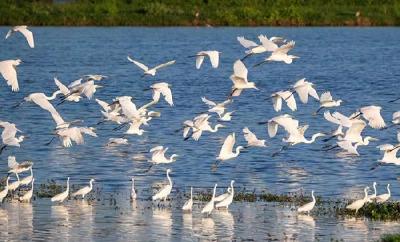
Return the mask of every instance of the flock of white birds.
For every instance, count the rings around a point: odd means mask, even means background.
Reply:
[[[347,116],[338,112],[325,111],[323,115],[326,120],[338,127],[330,133],[315,133],[308,139],[305,134],[308,128],[306,124],[300,125],[300,121],[288,114],[279,115],[259,124],[266,124],[270,138],[275,137],[280,126],[288,135],[282,140],[285,145],[273,157],[291,146],[302,143],[307,144],[315,142],[317,138],[327,136],[324,141],[337,139],[336,145],[326,146],[326,150],[339,148],[349,155],[359,155],[357,148],[378,140],[369,136],[363,137],[362,132],[368,126],[374,129],[384,129],[400,124],[400,111],[393,114],[392,125],[387,126],[380,113],[381,106],[364,106]],[[200,98],[208,107],[207,111],[183,123],[182,131],[185,140],[192,138],[197,142],[201,137],[203,132],[216,132],[227,125],[218,124],[214,125],[209,121],[213,113],[217,113],[219,121],[230,122],[233,111],[228,111],[228,105],[246,89],[258,89],[255,83],[248,80],[248,70],[243,61],[250,56],[267,52],[268,56],[255,67],[272,61],[290,64],[299,57],[288,53],[295,47],[295,42],[279,37],[268,38],[260,34],[258,44],[243,37],[236,38],[246,50],[244,59],[234,61],[233,72],[230,78],[233,84],[230,95],[225,102],[217,103],[204,97]],[[80,145],[84,143],[84,135],[96,137],[95,128],[80,126],[81,120],[65,121],[51,102],[60,94],[62,99],[57,105],[67,102],[79,102],[81,98],[91,99],[98,88],[103,87],[97,84],[107,76],[101,75],[87,75],[65,86],[58,78],[53,79],[58,89],[50,97],[42,93],[33,93],[24,98],[16,107],[25,102],[32,102],[50,114],[55,123],[53,139],[58,137],[63,147],[71,147],[74,143]],[[125,133],[127,135],[142,135],[146,131],[141,127],[147,126],[152,119],[161,116],[159,112],[149,110],[163,98],[170,106],[174,106],[172,93],[169,83],[161,82],[149,86],[153,93],[152,100],[138,108],[133,101],[131,96],[117,96],[109,103],[99,99],[95,99],[102,109],[103,122],[112,122],[118,125],[115,130],[129,126]],[[317,115],[320,110],[341,106],[342,101],[337,99],[328,91],[318,95],[312,83],[303,78],[286,89],[274,93],[270,96],[275,111],[280,112],[285,104],[292,112],[297,110],[296,97],[304,104],[308,103],[310,96],[320,102],[320,107],[313,115]],[[6,196],[22,186],[30,186],[29,190],[18,199],[28,203],[33,195],[33,163],[28,161],[17,163],[15,156],[8,156],[9,175],[5,187],[0,193],[1,203]],[[266,141],[258,138],[247,126],[242,129],[246,142],[245,146],[235,146],[236,134],[232,133],[227,136],[217,156],[217,165],[221,162],[238,157],[243,150],[252,147],[266,147]],[[216,196],[217,183],[214,187],[212,198],[204,207],[201,212],[209,215],[216,208],[228,208],[233,201],[234,195],[233,179],[225,194]],[[1,151],[9,147],[20,147],[20,143],[24,141],[24,135],[17,136],[20,131],[14,123],[0,120],[0,125],[3,129]],[[17,66],[23,62],[19,59],[0,61],[0,73],[14,92],[19,90]],[[374,181],[374,194],[368,195],[369,187],[364,188],[365,196],[346,207],[357,212],[366,202],[386,202],[390,197],[390,184],[387,185],[387,193],[377,195],[376,183]],[[179,156],[175,154],[166,157],[167,147],[157,146],[149,151],[151,165],[174,163]],[[397,155],[400,145],[383,144],[377,147],[385,153],[380,162],[400,165],[400,159]],[[194,55],[196,68],[200,69],[205,59],[209,59],[213,68],[218,68],[220,51],[201,51]],[[162,69],[174,64],[174,60],[156,66],[151,68],[128,56],[127,59],[143,71],[143,76],[148,75],[154,76]],[[173,182],[170,176],[171,170],[167,168],[166,175],[169,183],[152,196],[152,200],[166,200],[172,191]],[[18,32],[25,37],[30,47],[34,49],[34,40],[32,32],[25,26],[16,26],[7,33],[6,39]],[[84,197],[92,191],[94,179],[90,179],[89,185],[70,194],[74,197]],[[62,202],[70,196],[69,176],[66,190],[51,198],[51,202]],[[314,208],[316,201],[312,190],[312,201],[298,208],[298,212],[308,213]],[[124,145],[128,143],[127,138],[109,138],[108,146]],[[191,186],[190,198],[181,208],[185,211],[192,211],[193,203],[193,189]],[[135,200],[137,195],[132,177],[131,199]],[[16,181],[9,183],[11,173],[16,177]],[[31,175],[26,175],[21,179],[20,175],[29,171]],[[397,137],[400,143],[400,132]]]

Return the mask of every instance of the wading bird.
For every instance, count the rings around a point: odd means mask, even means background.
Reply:
[[[319,100],[319,97],[314,87],[314,84],[308,81],[304,78],[298,80],[292,87],[295,93],[296,92],[297,93],[302,103],[307,104],[308,102],[308,97],[310,96],[317,100]]]
[[[304,205],[301,206],[296,210],[300,213],[307,213],[309,216],[310,211],[314,208],[316,201],[315,196],[314,198],[314,193],[313,189],[311,193],[312,199],[312,201]]]
[[[251,55],[263,53],[267,51],[274,51],[277,47],[278,49],[277,43],[284,43],[285,41],[283,38],[279,37],[272,37],[269,39],[264,35],[259,35],[258,37],[261,43],[260,45],[256,43],[253,41],[246,39],[242,36],[237,37],[237,39],[241,45],[247,49],[249,49],[245,51],[246,55],[246,56],[241,59],[242,61]]]
[[[143,64],[139,62],[132,59],[128,56],[127,59],[131,62],[135,64],[137,66],[144,71],[144,73],[142,77],[146,75],[156,76],[155,75],[158,69],[165,67],[166,67],[175,63],[175,60],[167,62],[168,63],[161,64],[155,67],[151,68],[150,68]]]
[[[357,200],[346,206],[346,209],[353,210],[357,211],[354,213],[357,214],[358,210],[362,207],[363,207],[366,202],[367,202],[368,198],[368,193],[369,187],[365,187],[364,190],[364,198]]]
[[[20,32],[26,39],[30,47],[30,48],[34,48],[34,41],[33,34],[29,29],[28,31],[27,26],[23,25],[19,26],[16,26],[11,29],[8,31],[6,36],[5,39],[8,39],[12,34],[16,32]]]
[[[25,136],[22,135],[17,138],[16,136],[17,132],[22,132],[21,130],[17,129],[15,124],[3,121],[0,121],[0,127],[4,128],[1,135],[3,145],[1,146],[0,151],[0,155],[4,149],[9,146],[13,146],[20,147],[20,143],[24,141]]]
[[[373,186],[374,192],[372,195],[368,195],[367,202],[372,202],[372,200],[375,200],[377,195],[377,191],[376,187],[377,183],[375,182],[373,182]]]
[[[213,50],[215,51],[202,51],[198,52],[195,56],[189,56],[192,57],[196,57],[196,69],[200,69],[201,66],[205,58],[205,57],[209,57],[211,64],[213,68],[218,68],[219,62],[219,55],[220,53],[221,52]]]
[[[20,185],[20,179],[18,173],[15,173],[17,180],[13,182],[8,185],[8,189],[12,192],[16,190],[17,190]]]
[[[1,61],[0,64],[0,72],[3,77],[7,82],[7,86],[11,86],[12,91],[15,92],[19,91],[19,87],[17,75],[16,68],[22,61],[19,59],[15,59],[17,60],[9,60]]]
[[[128,140],[124,138],[109,138],[109,140],[106,146],[113,146],[126,145],[128,144]]]
[[[255,134],[250,131],[246,126],[245,128],[243,128],[244,137],[247,142],[247,146],[250,147],[266,147],[265,140],[261,140],[257,138]]]
[[[190,199],[185,202],[182,208],[183,211],[187,212],[192,211],[193,201],[193,187],[191,187],[190,194]]]
[[[230,112],[226,112],[220,115],[219,116],[218,120],[220,121],[227,122],[232,120],[233,113],[236,111],[232,111]]]
[[[26,185],[30,184],[33,180],[33,174],[32,165],[29,170],[30,170],[30,175],[20,180],[20,185]]]
[[[34,182],[35,180],[33,179],[31,183],[31,189],[26,192],[22,197],[19,197],[19,201],[24,202],[30,202],[33,195],[33,190]]]
[[[56,195],[51,198],[51,202],[58,202],[62,203],[67,197],[68,199],[69,191],[69,182],[70,178],[68,176],[67,181],[67,187],[65,191],[60,193]]]
[[[169,173],[172,171],[169,169],[167,169],[166,174],[169,184],[165,185],[161,190],[151,197],[153,201],[158,200],[162,200],[166,201],[169,194],[171,193],[173,184],[171,179],[169,175]]]
[[[206,213],[208,217],[212,212],[214,208],[215,198],[216,191],[217,185],[216,183],[214,186],[213,193],[213,194],[210,201],[205,205],[201,212],[202,214]]]
[[[29,161],[25,161],[21,163],[18,163],[16,160],[15,156],[9,156],[8,159],[8,166],[10,170],[7,172],[12,173],[18,173],[18,174],[29,170],[32,168],[33,164],[33,162]]]
[[[56,84],[59,89],[59,90],[53,93],[53,95],[56,94],[56,95],[60,93],[64,95],[66,101],[80,102],[81,96],[79,92],[77,92],[71,93],[71,91],[68,87],[61,83],[61,81],[55,77],[54,78],[55,84]],[[48,100],[50,100],[49,98]]]
[[[391,197],[390,184],[387,184],[387,193],[376,196],[376,199],[375,199],[377,203],[383,203],[385,202]]]
[[[82,196],[82,199],[84,199],[85,195],[86,195],[90,192],[92,191],[93,187],[93,182],[95,181],[94,179],[90,179],[89,184],[89,186],[86,186],[73,193],[72,192],[72,197]]]
[[[258,90],[254,82],[249,82],[247,78],[248,74],[248,71],[246,67],[243,63],[242,61],[238,60],[234,62],[233,71],[234,72],[230,77],[230,78],[233,83],[232,90],[230,96],[239,96],[244,89],[254,89]]]
[[[137,194],[135,188],[135,179],[133,176],[131,179],[132,182],[131,187],[131,192],[130,197],[131,201],[135,201],[137,197]]]
[[[4,199],[7,195],[9,190],[9,183],[10,177],[8,176],[6,180],[6,184],[5,188],[1,191],[0,192],[0,203],[2,203]]]
[[[235,150],[235,152],[233,152],[233,148],[235,144],[235,133],[231,133],[233,134],[228,135],[225,140],[220,150],[217,160],[221,160],[222,161],[231,159],[235,158],[239,155],[241,150],[245,148],[242,146],[237,146]]]
[[[227,196],[215,205],[216,209],[225,207],[227,209],[232,202],[234,197],[234,189],[233,185],[235,181],[233,180],[231,180],[230,187],[230,191],[229,191]]]

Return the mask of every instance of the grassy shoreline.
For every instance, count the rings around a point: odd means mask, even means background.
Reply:
[[[17,25],[22,24],[40,26],[400,26],[400,2],[395,0],[332,0],[328,1],[320,0],[226,0],[166,0],[162,1],[148,0],[79,0],[54,3],[50,0],[38,0],[34,1],[20,0],[5,0],[0,2],[0,25]]]

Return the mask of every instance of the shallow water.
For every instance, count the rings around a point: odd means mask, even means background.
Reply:
[[[63,184],[69,175],[73,184],[85,184],[91,176],[96,178],[96,186],[104,191],[123,192],[129,190],[131,176],[136,176],[139,191],[165,180],[165,168],[172,168],[172,177],[175,189],[186,189],[190,186],[206,188],[218,182],[219,186],[226,186],[234,178],[238,187],[282,193],[301,190],[308,192],[313,188],[317,195],[329,198],[338,197],[357,198],[362,195],[362,188],[377,180],[379,193],[385,192],[386,183],[391,183],[393,198],[398,199],[399,184],[396,179],[399,174],[397,167],[385,166],[370,170],[382,156],[375,145],[397,142],[395,129],[378,131],[367,128],[364,133],[381,139],[368,146],[359,148],[360,157],[344,158],[337,156],[336,152],[321,152],[322,142],[309,145],[296,145],[273,159],[270,155],[281,147],[282,132],[274,139],[267,138],[266,127],[256,123],[276,116],[269,101],[263,100],[273,92],[287,88],[297,80],[304,77],[315,83],[319,93],[330,89],[333,96],[345,101],[338,110],[348,115],[361,106],[381,104],[384,117],[388,123],[393,112],[400,110],[400,104],[388,104],[389,100],[399,97],[400,60],[396,56],[400,48],[398,44],[400,33],[399,28],[63,28],[32,28],[36,38],[36,49],[30,49],[23,38],[17,35],[6,41],[0,41],[0,60],[15,58],[21,58],[24,62],[18,69],[21,91],[13,94],[2,79],[0,83],[0,119],[16,123],[29,137],[20,148],[11,148],[1,154],[0,173],[5,175],[7,171],[7,155],[15,155],[19,161],[29,159],[35,162],[34,171],[37,183],[45,183],[49,178]],[[162,112],[161,117],[151,121],[146,133],[142,137],[128,136],[131,145],[111,148],[104,147],[109,137],[120,137],[125,130],[113,131],[114,124],[98,126],[98,138],[85,137],[86,145],[63,149],[57,141],[48,146],[43,145],[49,140],[54,124],[49,114],[30,103],[22,105],[17,111],[10,107],[32,92],[43,92],[49,94],[56,90],[53,80],[54,75],[67,84],[85,74],[103,74],[110,77],[101,84],[105,86],[96,92],[95,97],[109,102],[116,96],[131,95],[139,106],[149,101],[152,92],[142,90],[160,80],[171,83],[175,105],[172,109],[162,101],[154,109]],[[223,101],[229,93],[231,83],[229,79],[234,61],[244,55],[244,50],[236,40],[236,36],[243,35],[254,40],[260,32],[272,36],[282,36],[296,41],[296,46],[292,53],[301,57],[291,65],[274,63],[251,69],[264,55],[251,57],[246,61],[249,71],[249,79],[257,83],[261,91],[246,91],[231,104],[229,110],[236,110],[235,116],[228,126],[216,133],[206,133],[198,142],[182,140],[181,133],[175,133],[182,122],[207,109],[200,99],[203,95],[212,100]],[[238,144],[245,144],[241,131],[246,125],[260,137],[266,138],[270,147],[263,149],[252,149],[233,160],[224,163],[213,173],[211,167],[225,137],[232,132],[236,132]],[[84,100],[78,103],[66,103],[56,107],[66,120],[84,119],[86,126],[95,125],[101,118],[100,107],[92,100]],[[318,103],[311,100],[308,105],[298,104],[298,110],[292,114],[303,123],[311,124],[306,136],[335,128],[320,116],[315,118],[311,115],[318,107]],[[169,147],[169,152],[181,155],[176,162],[167,166],[156,166],[148,173],[143,173],[148,167],[148,150],[157,145]],[[151,66],[173,59],[177,59],[177,64],[160,71],[155,78],[140,78],[141,71],[126,60],[128,54]],[[32,205],[35,212],[31,222],[36,237],[36,228],[55,234],[54,230],[70,226],[55,226],[44,223],[35,216],[46,217],[54,211],[46,202],[37,201]],[[207,60],[198,71],[194,66],[194,60],[186,57],[204,49],[215,49],[221,51],[220,69],[212,69]],[[95,206],[93,225],[89,229],[96,235],[99,226],[109,226],[100,219],[113,212]],[[238,204],[232,212],[236,222],[234,228],[236,239],[246,235],[247,229],[236,230],[237,226],[253,227],[251,223],[239,222],[234,212],[253,206]],[[173,211],[173,226],[169,228],[172,237],[183,227],[174,224],[183,216]],[[263,225],[260,236],[265,236],[264,232],[285,231],[285,224],[280,228],[274,229]],[[127,216],[120,223],[125,229],[132,230]],[[317,230],[318,235],[330,235],[332,230]],[[156,221],[150,220],[146,224],[157,227]],[[14,211],[7,209],[10,213],[23,213],[23,209]],[[0,26],[0,32],[6,34],[7,28]],[[76,234],[88,234],[75,228]],[[282,113],[292,113],[285,106]],[[336,227],[336,221],[332,221],[332,226]],[[150,195],[149,191],[144,193],[146,197]],[[248,233],[254,237],[258,233]]]

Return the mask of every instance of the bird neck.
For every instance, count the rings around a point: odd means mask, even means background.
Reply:
[[[90,179],[89,186],[91,190],[93,186],[93,181],[91,180]]]
[[[241,147],[236,147],[236,153],[234,154],[236,158],[240,153]]]
[[[363,200],[367,200],[368,196],[368,192],[366,188],[364,191],[365,195]]]
[[[172,181],[169,175],[169,172],[167,172],[167,178],[169,182],[169,183],[172,187]]]
[[[214,201],[216,193],[216,186],[214,186],[213,194],[212,197],[212,201]]]
[[[191,200],[193,197],[193,188],[191,186]]]
[[[18,173],[16,173],[17,181],[19,182],[20,181]]]
[[[58,94],[62,92],[59,90],[55,92],[52,94],[53,95],[49,97],[45,95],[45,96],[47,100],[51,100],[55,99]]]
[[[6,187],[8,191],[9,182],[9,179],[7,179],[6,182]]]
[[[376,196],[377,195],[376,184],[373,185],[374,191],[374,196]]]
[[[69,178],[67,181],[67,189],[66,190],[68,194],[69,191]]]
[[[387,186],[387,190],[390,197],[391,193],[389,186]]]
[[[315,203],[316,201],[314,194],[314,193],[313,191],[311,195],[312,195],[313,202]]]

